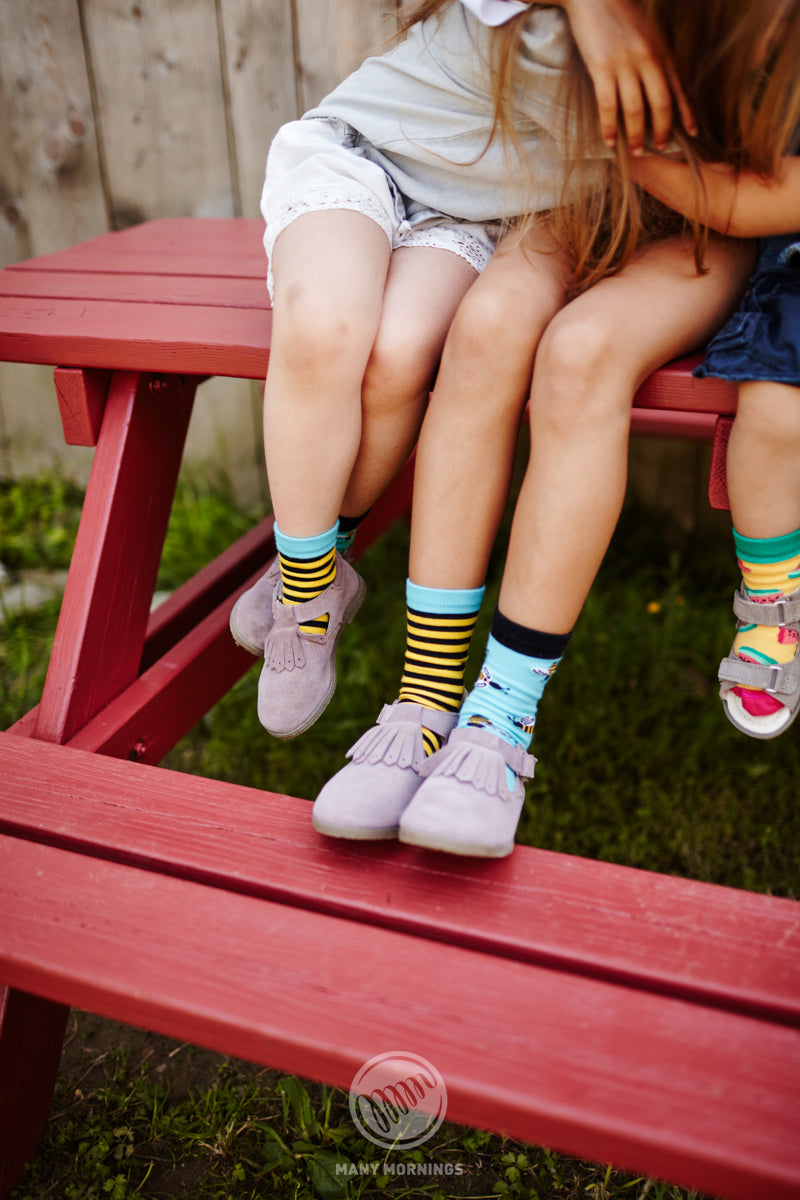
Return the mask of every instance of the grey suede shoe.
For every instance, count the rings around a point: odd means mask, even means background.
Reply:
[[[480,857],[503,857],[511,854],[524,800],[524,780],[533,777],[536,758],[484,728],[461,727],[453,730],[446,745],[427,760],[422,772],[426,777],[401,818],[398,837],[402,842],[460,855]],[[513,790],[508,786],[507,765],[516,775]]]
[[[272,627],[272,601],[280,581],[279,561],[277,555],[267,570],[256,583],[239,597],[232,609],[229,620],[230,631],[235,642],[250,653],[258,657],[263,656],[266,637]]]
[[[422,736],[423,727],[446,738],[456,722],[457,714],[431,709],[418,704],[396,701],[383,707],[375,726],[366,732],[346,754],[352,761],[338,772],[323,788],[313,806],[312,821],[315,829],[328,836],[364,840],[392,838],[396,836],[400,817],[421,783],[421,771],[426,760]]]
[[[291,738],[308,729],[319,717],[333,696],[336,685],[336,648],[343,626],[352,620],[362,603],[366,590],[364,582],[354,568],[336,555],[336,578],[318,597],[295,606],[283,605],[276,589],[272,602],[272,625],[265,639],[264,662],[258,686],[258,717],[266,730],[278,738]],[[328,628],[324,634],[307,634],[298,627],[324,614],[329,614]]]

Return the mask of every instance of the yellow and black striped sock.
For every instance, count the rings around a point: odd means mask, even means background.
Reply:
[[[318,596],[334,581],[336,574],[336,551],[334,547],[318,557],[311,559],[302,559],[289,556],[279,552],[279,559],[281,578],[281,599],[284,604],[291,605],[301,604]],[[324,614],[319,617],[299,625],[301,631],[308,634],[323,634],[327,631],[329,620],[328,614]]]
[[[449,613],[427,612],[409,607],[407,611],[407,638],[404,668],[399,695],[399,701],[411,702],[442,711],[457,712],[461,705],[464,688],[464,676],[471,639],[479,611]],[[444,739],[433,731],[422,729],[426,754],[432,754],[442,746]]]

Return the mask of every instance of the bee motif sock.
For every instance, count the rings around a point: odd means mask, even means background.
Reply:
[[[743,591],[754,602],[771,603],[800,588],[800,529],[781,537],[770,539],[746,538],[734,529],[733,533],[741,571]],[[798,650],[798,633],[783,626],[766,626],[745,623],[738,628],[733,645],[733,654],[745,661],[769,665],[791,661]],[[762,690],[738,686],[733,691],[740,697],[743,707],[753,716],[770,715],[782,707],[780,701]]]
[[[305,538],[298,538],[285,535],[275,524],[274,531],[276,547],[278,551],[281,579],[281,603],[288,605],[297,605],[317,597],[334,581],[336,574],[336,546],[338,523],[322,534]],[[318,618],[298,626],[301,631],[308,634],[323,634],[328,630],[329,614],[324,614]]]
[[[471,639],[479,611],[484,589],[435,589],[415,585],[409,580],[407,584],[407,637],[403,675],[398,699],[441,711],[457,712],[463,699],[464,677]],[[443,737],[423,727],[423,738],[426,754],[430,754],[441,748]]]
[[[486,728],[511,744],[527,750],[531,743],[538,705],[548,681],[557,668],[571,634],[557,635],[528,629],[506,618],[499,610],[495,612],[485,658],[478,680],[462,706],[458,726]],[[513,788],[513,774],[508,767],[509,786]]]

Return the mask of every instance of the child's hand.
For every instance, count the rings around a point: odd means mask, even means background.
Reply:
[[[673,124],[673,100],[677,105],[684,128],[693,137],[697,130],[694,116],[670,61],[655,30],[651,28],[631,0],[563,0],[577,46],[593,83],[597,100],[602,138],[612,147],[616,141],[618,111],[621,107],[628,143],[633,154],[638,156],[644,152],[647,108],[650,112],[653,141],[656,148],[661,149],[667,145]]]

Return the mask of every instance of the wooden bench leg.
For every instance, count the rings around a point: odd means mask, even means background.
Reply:
[[[177,376],[155,377],[129,372],[112,376],[36,727],[36,738],[62,744],[137,677],[155,582],[180,464],[196,383]]]
[[[102,417],[96,451],[34,735],[44,741],[64,743],[137,677],[155,582],[178,475],[197,381],[176,376],[154,377],[126,371],[112,376]],[[7,1195],[31,1154],[49,1113],[69,1008],[7,987],[0,992],[0,1197]]]
[[[8,1195],[21,1174],[27,1161],[31,1157],[48,1118],[69,1011],[68,1007],[10,988],[0,988],[0,1200]]]
[[[728,443],[733,423],[733,418],[721,416],[717,420],[714,433],[708,492],[709,502],[712,508],[720,510],[729,510],[730,506],[727,488],[727,455]]]

